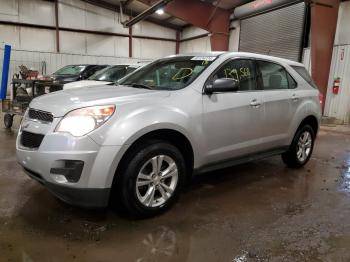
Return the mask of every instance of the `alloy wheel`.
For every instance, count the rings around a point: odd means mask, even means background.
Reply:
[[[300,136],[298,141],[297,148],[297,156],[298,160],[302,163],[307,159],[311,152],[312,144],[312,136],[310,132],[308,131],[304,131]]]
[[[176,188],[178,180],[178,168],[175,161],[171,157],[164,155],[157,155],[148,160],[141,168],[136,180],[136,191],[137,197],[141,204],[147,207],[157,207],[162,205],[168,201],[168,200],[173,194]]]

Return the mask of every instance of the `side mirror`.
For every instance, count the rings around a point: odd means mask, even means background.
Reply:
[[[239,82],[238,81],[231,78],[220,78],[222,79],[217,79],[211,84],[206,85],[205,88],[205,93],[210,94],[217,92],[234,92],[238,91],[239,86]]]

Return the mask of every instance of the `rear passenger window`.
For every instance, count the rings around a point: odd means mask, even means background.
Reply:
[[[277,64],[269,62],[263,61],[257,61],[260,70],[261,76],[261,84],[263,85],[263,89],[266,90],[287,89],[289,88],[289,81],[294,81],[289,75],[283,67]],[[296,85],[295,81],[294,85]],[[292,79],[287,79],[290,78]]]
[[[230,61],[226,63],[213,75],[212,80],[213,81],[217,79],[224,78],[231,78],[237,80],[239,83],[239,91],[243,91],[256,90],[256,74],[255,65],[254,61],[250,60],[240,59],[236,59]]]
[[[298,66],[292,66],[293,69],[307,82],[313,87],[317,89],[317,86],[316,85],[312,79],[310,75],[305,68],[306,67]]]

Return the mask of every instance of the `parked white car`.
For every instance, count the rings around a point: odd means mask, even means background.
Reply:
[[[110,66],[99,71],[94,74],[86,80],[77,81],[65,84],[63,87],[64,90],[69,89],[84,87],[98,86],[102,85],[106,85],[114,83],[120,79],[134,71],[138,68],[142,66],[144,64],[134,64],[130,65],[126,64],[119,64],[121,65]]]

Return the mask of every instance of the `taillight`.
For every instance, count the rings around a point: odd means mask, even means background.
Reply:
[[[324,99],[324,95],[320,92],[319,93],[319,102],[322,107],[323,105]]]

